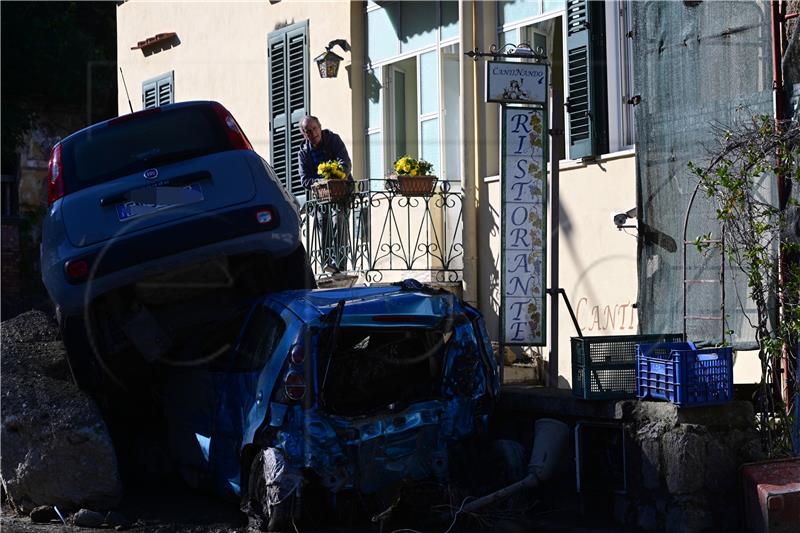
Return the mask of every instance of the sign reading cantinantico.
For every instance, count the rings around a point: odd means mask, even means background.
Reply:
[[[548,84],[547,77],[547,65],[511,62],[493,61],[487,61],[487,75],[486,102],[521,104],[545,104]]]
[[[546,220],[546,134],[545,111],[538,109],[509,107],[503,106],[502,185],[503,203],[502,268],[502,299],[503,343],[511,345],[530,345],[543,346],[546,342],[545,328]]]

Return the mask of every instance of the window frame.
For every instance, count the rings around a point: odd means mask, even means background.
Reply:
[[[455,36],[442,39],[442,15],[441,2],[436,2],[436,20],[435,43],[410,51],[402,52],[384,59],[374,61],[370,61],[368,46],[364,52],[364,71],[366,75],[371,71],[375,74],[380,73],[379,81],[381,85],[379,90],[381,106],[381,126],[365,127],[365,135],[382,134],[382,165],[384,172],[392,168],[394,161],[391,156],[395,152],[394,139],[390,139],[386,134],[388,130],[394,127],[393,114],[394,116],[393,102],[389,101],[388,95],[395,96],[388,88],[387,69],[400,62],[414,58],[416,71],[416,108],[417,153],[421,158],[422,150],[422,122],[436,119],[438,123],[439,168],[434,171],[441,176],[463,176],[463,169],[459,168],[454,172],[446,171],[445,139],[444,122],[444,81],[442,71],[442,50],[448,46],[457,45],[461,51],[460,29]],[[435,112],[421,114],[421,92],[420,87],[421,55],[434,52],[436,60],[437,90],[437,103]],[[372,2],[367,2],[364,12],[365,20],[368,14],[384,7]],[[379,180],[380,184],[371,183],[375,187],[382,188],[382,176],[375,177],[370,175],[370,180]],[[365,150],[365,168],[369,173],[369,150]],[[369,43],[368,24],[364,26],[364,42]],[[365,113],[369,112],[367,99],[364,98]],[[457,23],[460,27],[461,20]]]
[[[606,26],[605,30],[607,86],[606,104],[608,109],[608,149],[596,156],[600,157],[632,149],[635,145],[636,128],[632,106],[626,102],[633,96],[632,40],[626,36],[632,29],[632,25],[630,0],[615,0],[605,3],[605,12]],[[516,30],[518,39],[524,28],[560,16],[562,27],[562,52],[565,57],[567,53],[566,1],[560,9],[545,12],[497,26],[497,37],[499,43],[503,33]],[[568,114],[564,112],[564,157],[561,162],[575,161],[569,157],[570,135],[568,124]],[[568,88],[569,62],[563,56],[561,73],[565,99]],[[498,2],[498,20],[501,7]],[[541,0],[542,7],[545,0]]]

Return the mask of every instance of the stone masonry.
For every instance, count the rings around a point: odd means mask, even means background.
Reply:
[[[681,409],[671,403],[624,401],[617,404],[617,415],[625,425],[629,448],[628,490],[615,505],[618,522],[650,531],[685,532],[737,530],[742,522],[738,485],[738,466],[761,458],[760,443],[754,427],[755,417],[752,405],[747,402],[732,402],[724,405]]]

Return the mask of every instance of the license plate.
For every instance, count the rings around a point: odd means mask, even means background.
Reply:
[[[130,200],[116,205],[117,214],[120,221],[124,221],[174,207],[192,204],[202,201],[204,198],[201,186],[196,184],[184,187],[173,187],[165,186],[144,188],[135,190],[130,193]]]

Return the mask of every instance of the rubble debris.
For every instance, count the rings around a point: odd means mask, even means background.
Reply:
[[[59,519],[53,506],[44,505],[35,508],[31,511],[30,516],[31,521],[35,523],[47,523],[52,520]]]
[[[126,516],[119,512],[115,511],[109,511],[105,517],[104,523],[110,527],[112,527],[118,530],[126,529],[132,526],[132,522]]]
[[[535,424],[534,443],[527,476],[521,480],[463,505],[461,511],[465,513],[471,513],[481,508],[498,502],[524,489],[537,487],[541,482],[551,479],[568,439],[569,429],[567,425],[562,422],[552,419],[538,419]]]
[[[101,526],[105,522],[105,517],[102,513],[82,508],[73,516],[73,524],[79,527],[96,528]]]
[[[71,382],[64,356],[63,344],[57,340],[57,328],[53,320],[41,311],[31,311],[2,323],[2,384],[2,402],[0,476],[11,507],[26,514],[41,505],[54,505],[66,510],[84,507],[113,508],[120,502],[122,491],[115,452],[105,424],[95,403]]]

